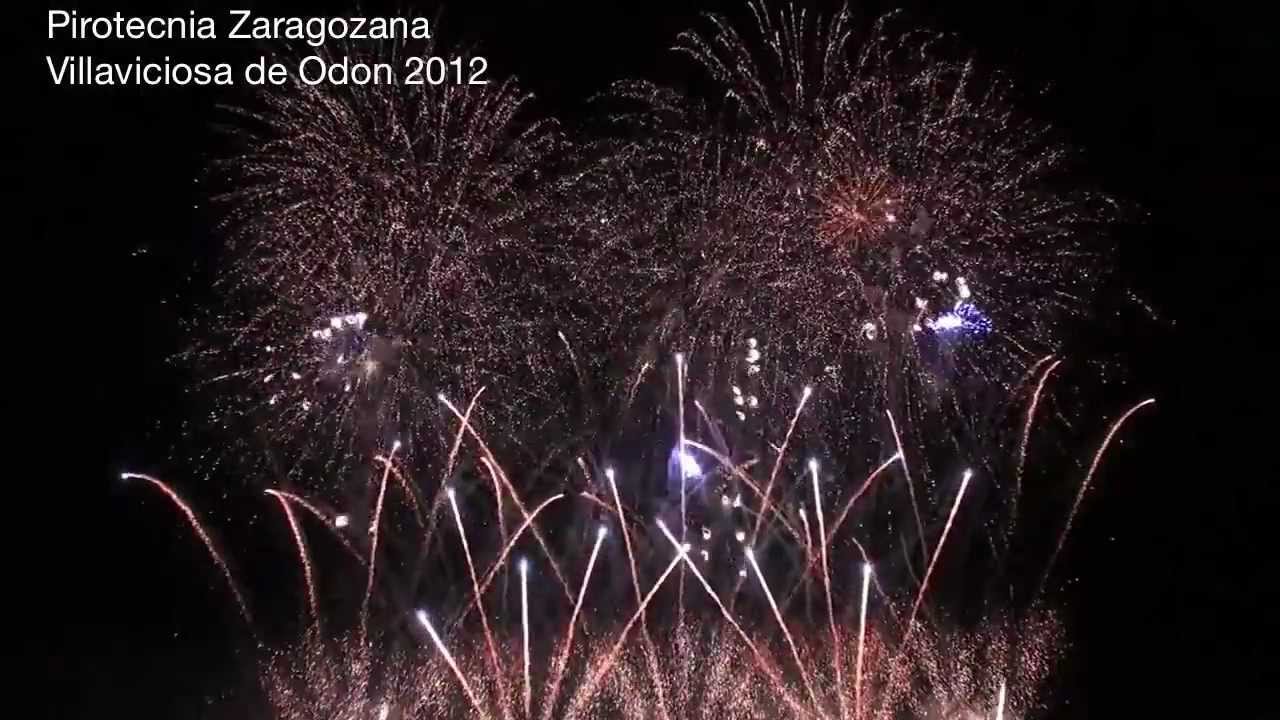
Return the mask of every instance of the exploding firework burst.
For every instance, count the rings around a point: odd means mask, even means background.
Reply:
[[[744,29],[711,15],[707,31],[681,34],[676,47],[710,76],[719,97],[710,103],[646,83],[621,84],[615,97],[643,108],[624,116],[635,130],[602,161],[602,184],[627,201],[601,222],[592,257],[597,273],[581,272],[627,334],[617,346],[655,345],[685,351],[691,364],[720,363],[719,372],[740,387],[755,384],[775,408],[778,392],[809,382],[836,386],[856,412],[837,425],[847,436],[866,437],[865,418],[883,418],[886,409],[902,417],[904,434],[943,437],[991,391],[1007,394],[1035,362],[1064,342],[1063,320],[1087,314],[1105,243],[1098,240],[1113,214],[1108,199],[1076,188],[1069,175],[1071,154],[1046,126],[1018,114],[1010,83],[950,53],[945,39],[899,29],[897,16],[886,17],[859,35],[846,9],[825,20],[787,6],[778,11],[753,1],[754,25]]]
[[[246,425],[267,442],[276,463],[267,474],[307,485],[320,477],[348,477],[375,452],[402,437],[401,463],[424,471],[438,453],[437,393],[462,396],[487,385],[502,401],[486,403],[486,412],[512,422],[540,417],[529,406],[552,407],[547,349],[555,331],[543,322],[537,233],[553,189],[540,170],[561,142],[552,122],[527,119],[526,96],[512,80],[485,85],[307,85],[295,77],[284,87],[262,95],[257,107],[240,111],[233,132],[241,152],[215,166],[232,188],[217,198],[226,215],[230,250],[218,285],[226,308],[200,329],[204,337],[196,353],[220,408],[219,423]],[[363,59],[402,63],[406,56],[449,53],[432,42],[423,47],[346,47],[343,52]]]

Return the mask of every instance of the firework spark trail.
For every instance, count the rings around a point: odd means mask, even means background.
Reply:
[[[485,467],[491,478],[494,492],[499,529],[501,538],[504,546],[508,539],[505,520],[505,514],[503,506],[501,487],[497,472],[493,465],[489,462],[487,458],[481,458],[481,462]]]
[[[292,493],[280,490],[272,490],[276,495],[298,504],[308,511],[320,521],[340,543],[355,560],[367,568],[367,560],[341,532],[339,527],[335,526],[335,521],[328,515],[304,498]]]
[[[830,544],[847,517],[851,509],[856,502],[869,488],[876,477],[888,467],[898,460],[900,456],[896,453],[874,470],[869,475],[859,489],[846,503],[829,532],[825,537],[825,543]]]
[[[927,591],[930,578],[964,496],[968,485],[972,477],[972,470],[965,470],[962,482],[942,533],[927,568],[909,615],[901,647],[905,649],[909,638],[914,629],[916,615]]]
[[[478,444],[484,455],[498,472],[498,476],[503,482],[515,505],[527,522],[530,520],[530,515],[511,482],[496,460],[485,442],[472,425],[442,393],[438,399],[443,403],[462,421],[462,425]],[[557,563],[554,556],[538,528],[529,522],[529,526],[554,572],[567,599],[573,603],[574,597],[569,585]]]
[[[793,696],[775,669],[740,625],[693,562],[687,556],[687,551],[670,532],[664,523],[659,519],[656,524],[662,532],[682,556],[694,575],[717,606],[723,618],[733,627],[752,654],[754,660],[764,673],[769,677],[785,701],[802,716],[806,714],[800,704]]]
[[[814,568],[812,553],[812,543],[811,530],[804,507],[800,507],[799,512],[804,532],[804,568],[801,581],[798,585],[798,589],[802,589],[805,599],[804,603],[806,615],[812,622],[810,607],[811,603],[811,573]],[[797,594],[797,588],[793,588],[782,604],[784,609],[788,608],[791,600]]]
[[[616,483],[614,470],[608,467],[605,472],[610,485],[623,537],[624,545],[628,560],[637,606],[642,605],[642,599],[636,562],[624,513]],[[642,638],[645,648],[646,657],[661,715],[669,720],[662,685],[660,681],[656,654],[646,620],[642,618],[641,625]]]
[[[996,718],[995,720],[1004,720],[1004,711],[1006,700],[1006,682],[1002,680],[999,688],[997,705]]]
[[[464,551],[464,555],[473,587],[476,603],[487,648],[493,677],[497,683],[500,695],[499,703],[505,718],[510,719],[510,712],[507,701],[508,691],[494,639],[483,604],[483,598],[465,529],[457,503],[455,490],[451,486],[447,491],[448,499],[451,506]]]
[[[581,388],[585,389],[587,385],[575,354],[569,341],[562,331],[557,330],[557,335],[565,347],[568,354]]]
[[[521,587],[521,621],[523,646],[523,667],[524,691],[523,695],[524,717],[528,719],[531,715],[531,698],[529,635],[528,602],[528,560],[522,558],[519,563],[519,568]]]
[[[1082,501],[1090,485],[1092,479],[1105,453],[1116,434],[1126,421],[1135,413],[1142,408],[1155,403],[1155,398],[1149,398],[1133,406],[1117,419],[1112,425],[1094,456],[1089,469],[1080,487],[1054,550],[1049,559],[1033,599],[1033,603],[1042,594],[1055,563],[1064,545]]]
[[[397,440],[393,443],[392,450],[384,464],[384,471],[381,478],[379,489],[369,530],[370,538],[370,548],[366,586],[361,608],[360,621],[360,643],[362,647],[366,646],[368,638],[368,621],[376,568],[376,557],[378,546],[380,519],[384,503],[387,483],[395,454],[401,443]]]
[[[746,556],[765,593],[767,599],[795,660],[805,687],[815,708],[821,708],[812,686],[807,669],[800,656],[791,633],[787,626],[771,591],[755,558],[755,552],[750,548],[746,548]]]
[[[257,641],[257,635],[248,606],[228,566],[216,547],[212,539],[202,525],[194,511],[179,495],[166,484],[157,478],[146,474],[126,472],[121,475],[123,480],[138,479],[148,482],[164,493],[186,518],[192,528],[203,543],[222,574],[252,635]]]
[[[444,472],[432,503],[431,515],[428,520],[428,526],[424,536],[422,547],[417,565],[423,567],[436,527],[439,507],[443,504],[445,488],[449,487],[449,482],[463,438],[469,426],[469,420],[480,396],[486,388],[482,386],[472,397],[462,418],[450,450]],[[448,403],[442,393],[438,399]]]
[[[284,512],[294,538],[303,572],[309,610],[314,627],[319,630],[321,619],[314,581],[312,564],[309,557],[302,532],[292,509],[287,499],[278,492],[272,489],[266,489],[266,493],[276,498]]]
[[[485,593],[501,568],[507,557],[521,537],[524,531],[530,527],[534,519],[548,506],[552,503],[563,498],[565,494],[561,493],[553,496],[539,504],[517,529],[504,547],[486,575],[484,580],[480,585],[481,594]],[[450,624],[448,628],[452,629],[463,621],[472,608],[478,606],[474,596]]]
[[[859,630],[859,635],[855,665],[855,719],[861,717],[861,692],[863,663],[869,588],[872,572],[872,565],[868,562],[864,562],[861,595]]]
[[[424,526],[425,521],[421,507],[415,490],[403,473],[393,466],[389,458],[379,455],[374,457],[375,461],[386,464],[390,469],[392,475],[400,484],[404,492],[408,496],[411,505],[414,511],[414,517],[420,528]]]
[[[424,610],[418,610],[416,616],[419,622],[428,632],[431,639],[437,650],[441,654],[459,682],[473,707],[482,718],[487,718],[491,715],[486,711],[453,658],[430,622]]]
[[[675,360],[677,375],[678,405],[678,441],[677,452],[680,480],[681,512],[681,544],[687,542],[687,474],[684,467],[685,451],[684,394],[684,359],[682,353],[676,353]],[[684,588],[685,572],[682,565],[678,581],[678,625],[683,625],[684,611]]]
[[[686,559],[687,549],[681,549],[661,575],[639,605],[636,611],[619,634],[617,640],[603,660],[576,693],[573,701],[565,714],[565,718],[575,718],[582,705],[590,698],[598,684],[612,667],[632,628],[644,615],[646,608],[660,588],[682,559]]]
[[[758,538],[759,532],[770,507],[772,490],[796,424],[805,405],[812,393],[811,386],[804,386],[801,399],[797,405],[782,444],[778,449],[776,458],[762,496],[762,505],[753,527],[749,544],[754,547]],[[737,597],[746,578],[740,575],[731,596],[729,605],[731,609],[735,606]]]
[[[595,562],[602,544],[607,533],[606,527],[602,525],[597,532],[597,537],[591,553],[588,562],[566,633],[565,641],[555,664],[550,688],[544,708],[543,716],[544,720],[549,719],[557,697],[574,636],[574,631]]]
[[[836,692],[839,704],[839,717],[845,717],[842,673],[841,644],[834,616],[827,546],[827,542],[822,542],[820,547],[824,584],[832,642],[833,663],[835,670]],[[817,460],[810,460],[810,470],[812,475],[815,509],[818,520],[820,539],[825,539],[826,531],[819,484],[818,465]]]
[[[888,418],[897,449],[897,455],[901,463],[908,489],[925,564],[929,563],[930,552],[924,531],[918,504],[906,457],[892,412],[885,410]]]
[[[1051,363],[1038,382],[1028,408],[1022,434],[1015,472],[1013,496],[1011,500],[1011,516],[1005,532],[1005,543],[1008,548],[1015,530],[1018,518],[1020,498],[1022,491],[1022,478],[1031,430],[1042,391],[1045,387],[1049,377],[1060,364],[1062,360],[1056,360]]]

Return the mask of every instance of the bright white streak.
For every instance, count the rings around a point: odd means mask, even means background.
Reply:
[[[687,492],[686,483],[687,475],[685,471],[684,459],[686,454],[685,447],[684,402],[684,357],[682,353],[676,353],[675,358],[677,374],[678,398],[678,442],[677,453],[680,463],[681,530],[681,544],[685,543],[687,539]],[[683,626],[684,610],[684,568],[682,564],[678,584],[678,625]]]
[[[484,709],[453,658],[430,622],[425,611],[420,609],[416,613],[417,620],[427,631],[436,649],[440,652],[460,683],[473,707],[481,717],[489,717],[488,713]]]
[[[598,553],[607,533],[607,528],[601,524],[597,532],[596,540],[589,559],[566,633],[566,638],[556,663],[551,688],[544,706],[543,719],[549,718],[555,703],[573,640],[576,623]]]
[[[1004,680],[1002,680],[999,690],[996,716],[996,720],[1003,720],[1004,714],[1004,710],[1006,699],[1006,684]]]
[[[483,605],[481,588],[470,551],[467,536],[456,500],[456,492],[451,486],[446,490],[459,533],[474,592],[483,632],[487,646],[492,673],[497,682],[502,699],[499,703],[505,717],[510,718],[510,711],[506,703],[507,689],[501,669],[495,643]]]
[[[810,459],[809,466],[812,478],[815,507],[818,520],[820,546],[824,584],[832,643],[833,662],[835,670],[836,692],[839,705],[839,717],[845,717],[842,672],[842,662],[839,637],[834,615],[828,559],[825,523],[819,483],[818,464],[817,459]]]
[[[605,473],[610,485],[629,563],[635,596],[638,606],[644,604],[638,578],[638,572],[620,497],[616,484],[615,473],[612,468],[606,468]],[[651,637],[647,628],[647,623],[642,616],[641,629],[651,676],[662,716],[670,720],[666,707],[662,684],[659,679],[657,660]]]
[[[519,566],[521,585],[521,597],[524,673],[524,701],[525,717],[529,717],[531,704],[530,663],[527,578],[528,574],[528,559],[521,559]]]
[[[863,577],[861,593],[861,602],[858,647],[855,665],[855,718],[859,718],[861,710],[861,686],[867,611],[870,581],[872,573],[872,567],[870,563],[863,563]]]
[[[807,691],[815,708],[820,708],[806,669],[800,657],[792,636],[785,623],[775,599],[756,560],[753,549],[747,547],[746,552],[747,558],[765,593],[777,621],[783,632],[784,636],[796,662]]]

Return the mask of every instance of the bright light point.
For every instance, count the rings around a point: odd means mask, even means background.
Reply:
[[[684,543],[681,547],[681,551],[686,554],[691,551],[692,547],[691,543]]]
[[[967,284],[966,280],[963,276],[959,276],[955,279],[958,286],[963,286]]]
[[[615,474],[613,468],[605,468],[605,474],[607,478],[612,482],[615,478]]]
[[[679,451],[679,460],[683,476],[686,478],[697,478],[702,476],[702,470],[696,459],[693,455],[686,451]]]
[[[756,363],[760,358],[760,352],[754,348],[750,348],[746,354],[745,358],[748,363]]]
[[[704,540],[710,540],[712,536],[712,532],[709,527],[703,526],[701,529],[701,534]]]
[[[806,511],[804,507],[800,507],[799,510],[799,514],[802,519],[807,519],[807,515]]]
[[[295,372],[291,372],[290,375],[293,380],[300,380],[302,377],[299,373]]]
[[[741,411],[736,411],[735,413],[737,417],[740,421],[744,421],[746,418],[746,414]]]
[[[916,297],[915,300],[915,304],[916,308],[922,310],[927,307],[927,302],[924,298]]]
[[[721,500],[722,506],[728,508],[731,504],[730,498],[726,495],[722,495]]]
[[[807,399],[812,393],[812,387],[807,385],[803,389],[802,396]]]
[[[529,563],[527,558],[521,558],[518,563],[519,570],[522,574],[527,575]]]
[[[667,531],[668,529],[664,521],[660,518],[656,518],[655,521],[656,525],[663,531]]]
[[[816,474],[819,466],[816,458],[811,458],[808,463],[809,470]]]
[[[738,573],[739,577],[743,577],[745,578],[747,574],[745,568],[738,570]]]
[[[608,528],[602,524],[598,529],[597,534],[597,538],[601,538],[605,537],[608,533]]]
[[[754,409],[758,407],[759,402],[757,396],[752,395],[747,398],[748,406]]]
[[[738,386],[734,385],[735,386],[731,386],[732,393],[736,396],[742,395],[742,391]]]
[[[446,492],[448,497],[451,501],[455,499],[456,495],[455,489],[452,487],[447,487]]]
[[[415,614],[416,618],[421,625],[430,629],[431,627],[427,614],[424,609],[418,609]]]
[[[919,323],[915,323],[912,327],[913,332],[921,332],[923,328],[922,327]]]
[[[358,325],[363,325],[367,321],[368,317],[367,313],[363,312],[358,312],[355,316]]]
[[[973,473],[972,469],[966,469],[963,474],[963,479],[967,481],[972,477]]]
[[[741,395],[734,395],[734,403],[740,406],[744,404],[745,400]]]
[[[756,338],[752,337],[747,339],[747,344],[749,348],[755,348],[758,343]]]
[[[348,526],[350,521],[349,516],[345,514],[338,514],[334,519],[334,523],[335,527],[339,528],[343,528]]]
[[[888,213],[887,215],[886,213],[886,220],[891,223],[896,221],[896,215],[892,213]]]
[[[962,299],[969,299],[971,296],[971,291],[967,285],[961,285],[959,290],[959,294]]]
[[[864,563],[862,567],[864,576],[868,576],[872,574],[873,570],[871,563],[867,562],[868,563]]]
[[[704,549],[700,551],[700,552],[703,558],[704,562],[709,562],[709,552]]]
[[[754,560],[754,553],[753,549],[749,547],[745,549],[745,553],[746,557],[750,560]]]
[[[401,443],[399,440],[395,440],[392,445],[392,447],[393,451],[397,450],[401,447]]]
[[[335,316],[335,317],[330,318],[330,326],[334,329],[341,329],[343,322],[343,318]]]
[[[675,361],[678,366],[683,365],[684,357],[683,353],[676,353],[674,357]]]
[[[738,508],[742,506],[741,499],[741,495],[739,494],[734,497],[733,503],[733,507]]]
[[[746,536],[744,531],[739,530],[735,532],[735,536],[736,540],[740,542],[744,542]]]
[[[437,398],[440,402],[444,403],[448,403],[448,401],[446,397],[443,393],[438,393]]]
[[[263,378],[263,382],[265,383],[269,383],[274,377],[274,373],[270,373]]]

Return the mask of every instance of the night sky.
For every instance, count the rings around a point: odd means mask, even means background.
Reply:
[[[1261,344],[1274,342],[1272,304],[1262,293],[1276,284],[1261,247],[1275,243],[1276,147],[1276,121],[1265,119],[1277,99],[1276,24],[1239,4],[1071,0],[1049,3],[909,1],[858,5],[861,18],[903,6],[922,24],[957,34],[984,62],[1010,71],[1024,88],[1048,88],[1027,104],[1085,152],[1085,179],[1143,209],[1144,218],[1119,230],[1119,273],[1161,318],[1139,328],[1105,327],[1133,345],[1130,388],[1104,408],[1154,393],[1159,409],[1137,425],[1089,499],[1066,561],[1078,631],[1068,668],[1071,699],[1054,717],[1106,717],[1219,707],[1212,716],[1267,717],[1253,697],[1275,683],[1275,596],[1263,597],[1263,576],[1275,577],[1275,563],[1259,528],[1280,498],[1267,430],[1275,416],[1265,411],[1275,364]],[[53,87],[44,64],[45,54],[160,55],[197,59],[193,46],[149,47],[141,41],[53,46],[44,40],[44,7],[17,39],[6,120],[17,123],[19,195],[7,215],[21,219],[9,237],[11,383],[32,409],[8,414],[22,429],[12,451],[23,459],[8,483],[20,487],[8,594],[23,609],[8,616],[26,636],[34,673],[48,678],[49,717],[236,717],[216,693],[245,680],[236,670],[236,618],[201,549],[163,500],[117,481],[122,469],[155,470],[182,484],[183,466],[171,458],[181,423],[204,410],[182,392],[188,379],[167,360],[181,347],[180,320],[205,297],[219,252],[200,177],[221,147],[216,105],[243,99],[244,89]],[[486,0],[451,4],[444,15],[449,33],[479,40],[496,73],[515,72],[536,94],[538,107],[572,124],[588,118],[586,99],[616,79],[639,76],[680,83],[691,70],[665,48],[706,9],[741,14],[743,2],[544,2]],[[47,6],[92,14],[175,14],[193,7],[120,1]],[[344,14],[347,4],[245,2],[265,14]],[[237,63],[252,46],[215,41],[197,46],[206,58]],[[276,540],[232,544],[237,569],[250,566]],[[196,9],[221,16],[226,6],[203,2]],[[207,487],[190,493],[196,504],[217,494]],[[364,2],[367,14],[380,13],[382,3]]]

